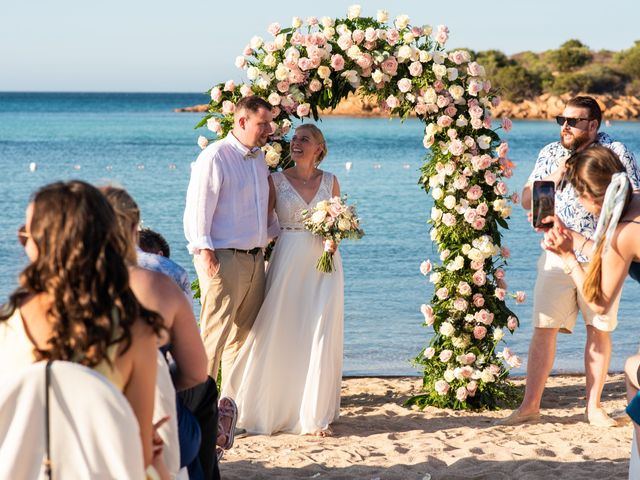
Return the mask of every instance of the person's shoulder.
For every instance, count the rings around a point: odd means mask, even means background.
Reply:
[[[602,145],[609,148],[615,152],[620,156],[627,154],[631,152],[629,148],[622,142],[615,140],[609,135],[603,132],[598,134],[598,142]]]
[[[226,139],[227,138],[223,138],[211,143],[201,151],[198,157],[197,161],[213,161],[215,162],[220,160],[224,154],[229,152],[233,147]]]
[[[564,148],[561,143],[562,142],[556,141],[549,143],[542,148],[539,153],[539,157],[551,156],[557,153],[557,151]]]

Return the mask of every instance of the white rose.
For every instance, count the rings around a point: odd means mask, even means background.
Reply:
[[[440,327],[439,331],[443,336],[448,337],[455,333],[455,329],[452,324],[448,322],[444,322]]]
[[[292,19],[292,27],[296,29],[300,28],[303,24],[302,18],[295,16]]]
[[[372,76],[371,77],[375,84],[376,83],[377,84],[382,82],[384,78],[384,75],[382,71],[378,69],[376,69],[372,74]]]
[[[442,188],[438,187],[437,187],[432,190],[432,197],[436,200],[440,200],[443,196],[444,194]]]
[[[381,23],[386,23],[388,20],[389,16],[388,11],[380,9],[382,10],[378,10],[376,15],[377,21]]]
[[[278,164],[280,160],[280,154],[272,148],[269,148],[265,155],[265,161],[268,166],[272,168],[276,167]]]
[[[348,57],[355,60],[356,59],[361,55],[361,51],[359,47],[356,45],[352,45],[352,46],[348,48],[347,52],[346,52]]]
[[[320,21],[324,28],[326,28],[333,27],[334,23],[334,21],[331,17],[325,16],[323,17],[322,17]]]
[[[424,99],[426,103],[436,103],[437,99],[437,92],[432,87],[428,87],[430,88],[427,88],[424,94]],[[434,123],[434,129],[438,127]]]
[[[255,50],[259,49],[263,44],[264,42],[262,38],[258,36],[255,36],[251,38],[250,42],[250,46]]]
[[[413,51],[411,47],[407,45],[403,45],[398,49],[397,54],[398,62],[403,63],[410,59],[413,53]]]
[[[318,77],[322,79],[326,79],[330,77],[331,73],[331,69],[327,66],[321,65],[317,70]]]
[[[458,77],[458,70],[455,68],[448,68],[447,71],[447,77],[449,81],[455,81]]]
[[[432,26],[428,25],[423,25],[422,30],[423,30],[423,34],[427,36],[431,35],[433,28],[432,30]]]
[[[451,85],[448,90],[449,92],[452,96],[454,100],[457,100],[461,98],[464,94],[464,89],[462,86],[455,84],[456,85]]]
[[[327,214],[324,210],[318,210],[313,213],[313,214],[311,218],[311,221],[316,224],[322,224],[325,219]]]
[[[274,92],[268,96],[268,101],[271,105],[276,106],[280,104],[281,102],[281,98],[279,94]]]
[[[430,53],[426,51],[420,50],[419,54],[419,58],[420,62],[425,63],[426,63],[432,60],[433,57],[432,57],[431,53]]]
[[[260,73],[259,69],[253,66],[252,66],[247,69],[247,75],[248,79],[253,81],[257,79]]]
[[[486,370],[483,370],[481,375],[480,378],[483,382],[487,383],[491,383],[495,381],[495,377],[488,369],[484,369]]]
[[[493,333],[493,337],[495,341],[501,341],[504,336],[504,331],[500,328],[496,328]]]
[[[338,229],[341,231],[346,231],[350,229],[351,223],[348,219],[344,218],[340,218],[338,222]]]
[[[454,196],[450,195],[449,195],[444,198],[444,204],[446,208],[450,209],[450,210],[454,208],[456,204],[456,199]]]
[[[437,222],[438,221],[440,220],[443,214],[442,210],[439,209],[435,207],[432,207],[431,214],[431,219]]]
[[[285,80],[288,78],[289,74],[289,70],[285,65],[281,63],[277,67],[275,71],[275,78],[279,81]]]
[[[274,41],[274,44],[277,50],[283,49],[286,44],[286,37],[284,34],[280,34],[278,35],[277,35]]]
[[[441,274],[439,272],[435,272],[430,275],[430,283],[436,284],[440,282],[441,278]]]
[[[444,379],[448,382],[452,382],[455,378],[455,374],[453,370],[447,369],[444,373],[443,375]]]
[[[447,68],[443,65],[439,64],[434,64],[432,67],[433,72],[434,72],[437,79],[441,79],[445,76],[447,72]]]
[[[241,55],[242,56],[237,56],[235,62],[235,66],[238,68],[242,68],[246,67],[247,63],[247,61],[245,57]]]
[[[410,20],[408,15],[404,14],[397,16],[394,23],[397,29],[400,30],[406,28]]]
[[[438,230],[435,228],[433,228],[430,232],[430,238],[432,241],[436,241],[438,238]]]
[[[477,138],[477,143],[479,147],[479,148],[484,150],[489,149],[491,143],[491,139],[488,135],[483,135]]]
[[[357,4],[353,5],[348,8],[348,13],[347,15],[349,19],[354,19],[360,17],[361,11],[361,6]]]
[[[275,67],[277,63],[277,60],[274,55],[270,54],[269,54],[265,56],[263,60],[263,64],[269,67]]]

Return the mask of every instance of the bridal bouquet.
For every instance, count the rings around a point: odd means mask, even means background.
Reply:
[[[360,221],[356,214],[355,207],[346,204],[346,197],[336,197],[318,202],[314,208],[302,211],[305,228],[314,234],[324,238],[324,251],[318,260],[316,267],[320,272],[329,273],[333,271],[333,246],[337,247],[342,239],[359,239],[364,235],[364,231],[359,226]]]

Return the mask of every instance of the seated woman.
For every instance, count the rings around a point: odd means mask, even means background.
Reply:
[[[553,217],[554,227],[545,234],[543,248],[559,255],[565,263],[566,269],[590,306],[597,314],[606,314],[615,298],[620,294],[627,273],[636,280],[640,281],[640,233],[640,194],[631,191],[625,168],[615,153],[605,147],[593,146],[569,158],[567,165],[567,178],[574,187],[583,206],[593,214],[599,216],[598,225],[593,239],[588,239],[577,233],[567,229],[558,218]],[[625,368],[628,396],[629,402],[635,397],[640,387],[639,379],[640,355],[634,355],[627,360]],[[577,245],[586,253],[592,251],[593,255],[587,271],[577,260],[573,250]],[[635,422],[636,437],[640,442],[640,427]]]
[[[154,462],[159,473],[166,478],[160,455],[154,455],[152,422],[156,369],[156,363],[148,360],[155,357],[159,337],[163,330],[162,318],[139,303],[129,285],[129,274],[117,244],[117,222],[113,210],[105,198],[95,187],[79,181],[53,183],[38,190],[27,209],[25,226],[18,232],[30,262],[20,275],[18,289],[12,294],[0,313],[0,374],[40,361],[63,360],[81,364],[104,374],[127,398],[138,420],[145,466]]]

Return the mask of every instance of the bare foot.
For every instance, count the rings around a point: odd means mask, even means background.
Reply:
[[[496,420],[493,425],[500,426],[509,426],[518,425],[524,423],[536,422],[540,420],[540,412],[523,413],[518,409],[514,411],[513,410],[512,414],[504,418]]]
[[[608,428],[611,427],[615,427],[618,423],[613,419],[611,418],[603,408],[599,407],[594,409],[585,411],[585,415],[586,419],[592,426]]]
[[[326,429],[320,430],[312,433],[311,435],[318,437],[323,437],[321,438],[329,437],[333,436],[333,432],[331,428],[327,427]]]

